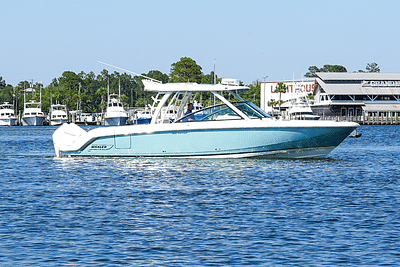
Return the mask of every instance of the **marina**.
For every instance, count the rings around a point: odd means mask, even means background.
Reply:
[[[400,90],[399,49],[400,1],[96,1],[61,1],[2,1],[0,91],[0,267],[126,267],[247,267],[307,267],[400,266]]]

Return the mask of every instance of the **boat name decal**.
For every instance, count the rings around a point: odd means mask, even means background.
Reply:
[[[101,144],[94,144],[93,146],[92,144],[90,148],[94,150],[106,150],[111,148],[111,145]]]

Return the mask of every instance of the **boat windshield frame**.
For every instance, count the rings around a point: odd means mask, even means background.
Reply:
[[[222,104],[214,105],[197,111],[189,114],[185,116],[174,122],[174,123],[189,122],[215,121],[230,120],[244,120],[246,119],[226,104]],[[248,101],[232,102],[231,104],[234,106],[244,114],[250,119],[260,119],[273,117],[265,112],[252,102]]]

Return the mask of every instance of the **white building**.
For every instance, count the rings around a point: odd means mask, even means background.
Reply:
[[[316,81],[317,85],[315,93],[315,99],[312,108],[317,115],[338,116],[390,116],[400,115],[400,73],[334,73],[317,73]]]
[[[392,117],[396,116],[400,117],[400,73],[349,73],[327,72],[319,72],[315,80],[287,82],[283,82],[288,88],[286,93],[281,93],[281,100],[285,101],[295,98],[297,94],[307,95],[311,93],[315,95],[311,106],[314,114],[322,116],[377,116]],[[275,93],[274,91],[278,82],[261,82],[261,108],[267,111],[271,110],[267,103],[272,100],[279,100],[279,93]]]
[[[272,100],[278,101],[280,96],[282,101],[287,101],[293,99],[297,97],[306,96],[314,93],[315,88],[317,84],[316,84],[315,80],[309,80],[305,81],[286,81],[282,82],[288,87],[286,93],[281,93],[281,96],[277,93],[274,92],[276,87],[279,82],[261,82],[261,97],[260,106],[263,110],[267,111],[271,111],[271,107],[267,104]]]

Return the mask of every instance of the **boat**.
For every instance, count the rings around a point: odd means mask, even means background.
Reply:
[[[324,157],[336,147],[353,131],[358,127],[358,123],[348,122],[309,120],[277,120],[251,102],[246,101],[237,93],[242,90],[249,90],[249,87],[230,83],[223,80],[218,84],[174,83],[163,84],[154,80],[142,79],[146,91],[157,92],[160,98],[155,100],[158,102],[150,124],[130,125],[115,127],[101,127],[87,131],[74,124],[63,124],[53,133],[53,143],[57,157],[157,157],[180,158],[317,158]],[[185,105],[193,100],[197,94],[208,91],[220,101],[215,105],[199,110],[203,114],[199,120],[192,119],[196,113],[184,115]],[[171,123],[166,121],[162,111],[163,107],[172,105],[179,101],[177,115],[178,119]],[[229,94],[238,100],[230,102],[231,97],[225,98]]]
[[[107,126],[118,126],[125,125],[128,119],[128,114],[125,110],[122,103],[119,99],[120,98],[116,98],[116,95],[110,95],[108,103],[108,106],[104,116],[105,124]]]
[[[119,93],[118,95],[109,93],[109,86],[107,87],[108,91],[108,102],[106,111],[104,115],[104,122],[106,126],[118,126],[125,125],[129,117],[129,116],[128,112],[124,109],[122,101],[120,99],[120,85],[119,88]]]
[[[24,90],[24,109],[23,114],[21,120],[22,125],[25,126],[41,126],[44,124],[46,117],[42,111],[41,94],[41,89],[39,86],[40,90],[40,99],[41,100],[37,101],[33,99],[27,101],[26,96],[27,92],[32,94],[32,98],[34,98],[35,89],[34,88],[33,83],[33,79],[32,82],[31,87]]]
[[[146,107],[146,108],[135,111],[133,122],[133,124],[148,124],[151,122],[152,116],[151,107]]]
[[[42,126],[44,123],[46,117],[45,116],[41,109],[41,102],[37,102],[34,100],[30,100],[29,102],[25,102],[24,105],[24,110],[22,118],[22,125],[25,126]]]
[[[95,125],[100,124],[100,120],[98,114],[89,112],[85,113],[80,110],[69,111],[70,115],[70,118],[72,122],[78,125],[86,125],[84,126],[91,125]]]
[[[14,106],[8,102],[4,102],[1,106],[0,104],[0,126],[16,126],[18,122],[16,115],[15,116]]]
[[[300,120],[316,120],[320,119],[320,116],[316,115],[314,115],[307,98],[303,96],[299,97],[297,97],[288,102],[287,102],[289,106],[288,105],[287,114],[289,118],[289,119]]]
[[[61,125],[64,123],[68,122],[68,115],[66,107],[66,105],[58,104],[52,104],[50,108],[50,115],[49,122],[50,126],[56,126]]]

